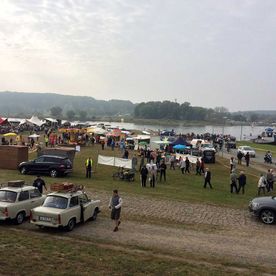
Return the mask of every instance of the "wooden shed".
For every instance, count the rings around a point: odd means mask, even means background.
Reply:
[[[1,145],[0,148],[0,169],[17,169],[18,165],[22,162],[24,161],[28,161],[28,147],[24,146],[6,145]]]

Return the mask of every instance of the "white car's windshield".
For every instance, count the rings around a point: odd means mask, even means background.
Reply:
[[[254,150],[250,147],[245,147],[242,149],[246,150],[250,150],[250,151]]]
[[[12,191],[9,191],[4,190],[0,191],[0,202],[15,202],[17,195],[17,193]]]
[[[68,199],[63,197],[57,196],[47,196],[43,205],[44,207],[48,207],[62,209],[66,209],[68,204]]]
[[[209,148],[213,147],[211,146],[213,145],[209,144],[205,143],[207,144],[202,144],[202,147]]]

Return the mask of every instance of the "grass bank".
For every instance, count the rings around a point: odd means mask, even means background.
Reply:
[[[148,188],[142,189],[140,185],[140,178],[138,172],[134,182],[126,182],[118,180],[113,180],[112,175],[117,169],[113,167],[100,165],[96,166],[97,154],[122,156],[119,150],[113,152],[109,149],[102,151],[97,144],[93,147],[82,147],[81,152],[76,154],[74,165],[74,171],[72,175],[67,177],[54,179],[47,176],[44,177],[47,185],[59,181],[68,181],[78,184],[82,184],[91,189],[97,191],[106,191],[110,192],[117,187],[124,196],[128,194],[141,196],[145,196],[149,198],[162,198],[172,200],[195,202],[199,202],[218,205],[231,206],[235,208],[246,208],[250,199],[256,196],[257,187],[257,183],[259,172],[250,167],[238,166],[238,170],[244,170],[248,178],[245,195],[230,194],[229,175],[229,160],[217,157],[217,163],[208,165],[212,174],[212,180],[213,190],[203,189],[203,176],[196,176],[194,172],[186,175],[182,175],[179,169],[173,170],[167,169],[167,182],[158,183],[155,189]],[[1,170],[0,175],[0,184],[9,180],[16,179],[23,179],[28,183],[32,183],[35,177],[34,175],[20,175],[18,171],[14,170]],[[92,156],[94,162],[92,179],[85,179],[85,161],[88,156]],[[34,157],[34,154],[29,157]]]
[[[261,153],[263,156],[265,152],[270,151],[275,157],[276,155],[276,145],[262,144],[255,143],[251,141],[238,141],[237,144],[237,146],[250,146],[256,150],[256,151]]]

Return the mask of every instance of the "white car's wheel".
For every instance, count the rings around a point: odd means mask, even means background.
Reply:
[[[23,223],[23,222],[25,218],[25,213],[23,212],[19,212],[21,213],[18,213],[15,220],[16,224],[18,224],[18,225]]]
[[[67,225],[66,229],[68,230],[66,231],[72,231],[74,228],[76,224],[76,223],[75,219],[70,219],[70,220]]]

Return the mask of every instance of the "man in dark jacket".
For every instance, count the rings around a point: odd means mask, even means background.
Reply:
[[[44,180],[38,175],[36,179],[34,180],[33,185],[33,186],[37,188],[42,195],[43,192],[43,187],[44,187],[46,191],[47,189],[47,188]]]
[[[272,169],[268,169],[267,175],[266,178],[267,183],[266,188],[267,186],[267,192],[273,191],[274,177],[272,171]]]
[[[204,187],[205,189],[207,185],[207,183],[212,190],[213,188],[211,184],[211,173],[207,167],[204,174]]]
[[[185,164],[185,173],[188,173],[186,172],[190,173],[190,162],[188,158],[189,157],[186,157]]]
[[[250,158],[249,152],[247,152],[245,156],[246,166],[248,167],[249,166]]]
[[[162,175],[164,178],[165,183],[166,181],[166,171],[167,167],[164,160],[163,160],[160,166],[160,183],[162,179]]]
[[[244,188],[246,184],[246,177],[243,171],[242,172],[241,170],[240,175],[238,178],[239,185],[237,193],[239,193],[242,188],[242,193],[243,195],[245,191]]]
[[[146,187],[147,176],[148,174],[148,170],[144,164],[143,167],[142,167],[140,172],[141,176],[141,183],[142,187]]]
[[[242,160],[243,154],[241,151],[238,151],[237,154],[238,164],[241,165],[242,164]]]

